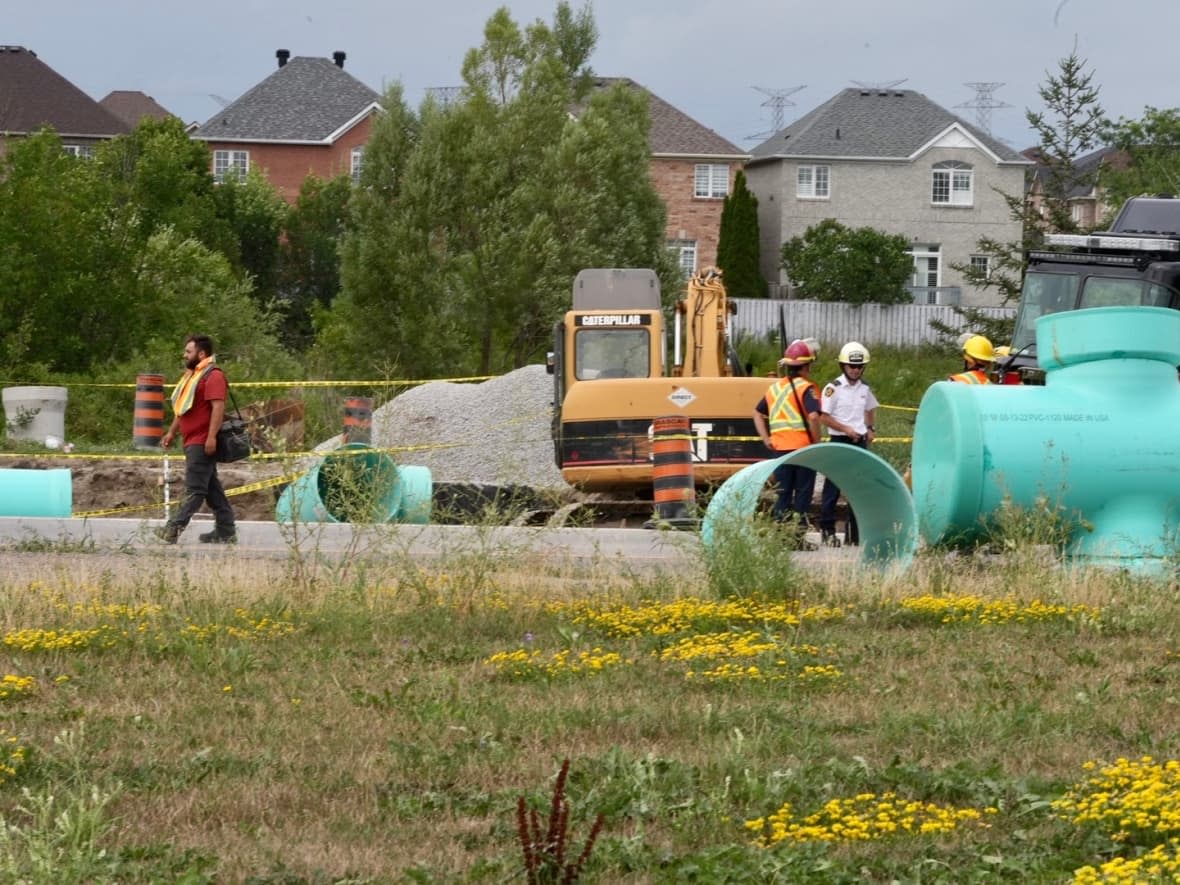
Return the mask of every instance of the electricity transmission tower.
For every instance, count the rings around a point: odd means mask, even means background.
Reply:
[[[441,86],[439,87],[427,87],[425,91],[428,96],[433,98],[444,108],[448,107],[455,103],[460,97],[463,89],[461,86]]]
[[[776,133],[783,128],[784,114],[784,108],[796,105],[788,97],[806,88],[805,84],[785,89],[772,89],[756,86],[751,87],[769,97],[759,106],[772,108],[773,128],[769,131],[745,137],[747,140],[764,139]]]
[[[1001,82],[968,82],[963,84],[975,90],[977,96],[971,101],[955,105],[955,108],[968,108],[976,110],[976,122],[980,129],[989,135],[991,134],[991,113],[993,109],[1012,107],[1010,105],[995,98],[994,94],[997,89],[1005,84]]]

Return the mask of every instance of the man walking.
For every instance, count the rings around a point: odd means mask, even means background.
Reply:
[[[781,364],[786,367],[786,377],[777,380],[758,403],[753,413],[755,427],[764,444],[778,455],[798,450],[819,440],[820,405],[817,386],[810,379],[810,368],[817,352],[807,341],[795,340],[786,350]],[[816,479],[815,470],[795,465],[781,465],[773,470],[778,492],[773,512],[775,519],[785,520],[791,512],[796,516],[800,536],[806,527]]]
[[[183,357],[186,371],[176,386],[171,398],[175,418],[160,443],[167,450],[179,429],[185,456],[185,475],[186,497],[176,514],[155,533],[165,542],[174,544],[205,501],[216,516],[214,530],[198,536],[202,543],[233,543],[237,540],[234,513],[217,474],[217,438],[224,416],[228,385],[224,372],[215,365],[213,341],[207,335],[192,335],[185,342]]]
[[[828,429],[831,442],[850,444],[867,449],[875,434],[875,411],[879,404],[868,384],[863,381],[863,373],[870,360],[869,350],[854,340],[843,345],[838,357],[842,374],[823,389],[821,400],[821,421]],[[826,476],[821,498],[820,528],[822,543],[831,546],[840,546],[835,531],[835,509],[842,490]],[[844,537],[849,544],[859,544],[859,535],[854,512],[850,508]]]

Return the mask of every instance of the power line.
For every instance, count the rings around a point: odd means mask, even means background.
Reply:
[[[895,88],[908,80],[908,78],[902,78],[900,79],[885,81],[864,81],[852,80],[851,82],[861,88],[870,91],[887,91]]]

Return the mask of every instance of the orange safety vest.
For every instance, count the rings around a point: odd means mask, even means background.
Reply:
[[[771,446],[777,451],[793,451],[813,443],[802,407],[807,390],[812,389],[813,395],[819,398],[819,387],[808,379],[796,376],[795,378],[782,378],[770,386],[765,398],[768,408],[768,427],[771,437]]]
[[[990,380],[985,372],[979,369],[973,370],[949,376],[949,381],[970,384],[991,384]]]

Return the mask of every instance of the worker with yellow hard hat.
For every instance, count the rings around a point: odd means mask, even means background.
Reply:
[[[962,344],[961,350],[964,362],[964,368],[963,372],[948,376],[950,381],[971,384],[991,384],[988,372],[995,359],[995,350],[989,339],[982,335],[970,335]]]

